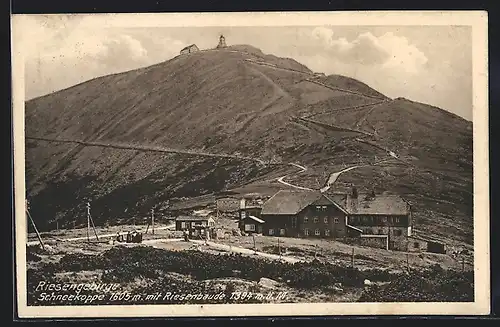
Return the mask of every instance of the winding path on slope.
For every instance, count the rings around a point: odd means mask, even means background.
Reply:
[[[312,189],[303,187],[292,184],[285,181],[283,180],[290,175],[292,174],[290,173],[276,179],[280,183],[287,186],[298,189],[310,191],[315,191]],[[300,169],[300,172],[297,173],[302,173],[308,170],[307,169],[307,168],[301,165],[294,163],[290,163],[288,164],[296,167]]]

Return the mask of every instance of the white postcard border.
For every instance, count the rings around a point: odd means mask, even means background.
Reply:
[[[482,11],[410,12],[391,11],[387,12],[312,12],[252,13],[112,14],[86,14],[92,21],[94,26],[113,27],[233,26],[263,26],[378,25],[386,26],[433,25],[472,25],[473,41],[473,114],[474,200],[474,244],[475,302],[467,303],[317,303],[295,304],[225,304],[203,305],[159,305],[45,306],[27,306],[26,287],[26,224],[24,212],[25,193],[24,92],[24,64],[22,31],[24,15],[12,15],[13,121],[15,208],[15,242],[18,316],[22,318],[131,317],[208,316],[302,316],[335,315],[479,315],[490,313],[489,198],[488,120],[488,52],[487,13]]]

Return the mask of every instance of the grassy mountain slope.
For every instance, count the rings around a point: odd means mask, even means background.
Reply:
[[[150,145],[215,153],[236,154],[282,162],[276,166],[263,166],[249,160],[203,157],[190,155],[159,153],[31,140],[27,140],[27,188],[35,218],[44,223],[59,219],[64,223],[83,222],[83,200],[88,197],[92,199],[95,218],[101,223],[145,215],[153,205],[166,208],[165,202],[172,197],[189,197],[254,184],[277,186],[276,178],[290,172],[289,181],[316,188],[324,182],[330,173],[350,165],[363,163],[367,166],[342,175],[336,186],[340,189],[354,183],[365,189],[376,187],[379,192],[397,192],[416,200],[423,227],[446,236],[447,232],[433,226],[455,225],[459,231],[450,238],[471,241],[472,223],[469,203],[472,191],[472,124],[443,110],[403,99],[391,100],[361,82],[337,75],[319,77],[295,60],[264,54],[253,46],[240,45],[221,50],[201,51],[137,70],[98,78],[26,103],[26,136],[140,145]],[[401,157],[382,166],[371,166],[376,160],[389,159],[387,149],[394,151]],[[298,162],[308,167],[308,172],[297,174],[289,162]],[[307,115],[312,121],[296,120]]]

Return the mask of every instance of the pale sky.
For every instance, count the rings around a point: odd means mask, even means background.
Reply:
[[[71,86],[99,76],[126,71],[165,61],[177,55],[184,46],[194,43],[201,49],[215,47],[220,33],[224,34],[228,45],[247,44],[260,48],[264,53],[293,58],[316,72],[345,75],[359,80],[392,98],[401,97],[437,106],[472,121],[472,28],[468,26],[344,26],[333,25],[286,27],[118,27],[105,27],[92,24],[84,17],[63,16],[47,18],[31,16],[26,19],[23,37],[23,42],[27,55],[25,63],[25,84],[26,98],[29,99]]]

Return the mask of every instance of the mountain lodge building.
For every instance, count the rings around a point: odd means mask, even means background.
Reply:
[[[352,193],[343,193],[327,194],[316,191],[282,190],[276,193],[260,207],[256,206],[240,209],[239,213],[240,229],[246,233],[261,233],[268,236],[312,238],[322,238],[345,241],[353,241],[363,246],[375,247],[389,250],[443,252],[444,245],[434,240],[432,244],[422,244],[426,239],[417,237],[412,233],[413,221],[410,205],[398,195],[376,195],[372,192],[359,194],[354,187]]]

